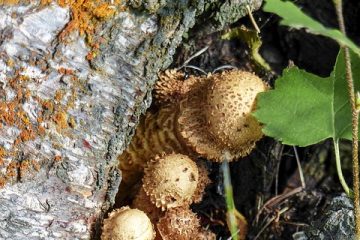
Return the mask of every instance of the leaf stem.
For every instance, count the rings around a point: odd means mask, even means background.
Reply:
[[[342,172],[341,163],[339,147],[339,140],[335,140],[335,139],[333,140],[334,146],[335,156],[336,164],[336,168],[339,179],[340,182],[345,192],[348,196],[351,195],[351,191],[345,180]]]
[[[354,86],[351,65],[349,49],[346,47],[344,47],[345,54],[346,74],[346,78],[348,86],[348,91],[350,99],[352,115],[352,151],[353,179],[354,201],[355,228],[356,239],[360,239],[360,211],[359,206],[360,200],[359,195],[359,171],[358,148],[358,125],[359,119],[358,112],[356,106],[356,102]],[[346,35],[346,31],[345,26],[343,14],[342,4],[342,0],[333,0],[335,7],[340,29],[343,34]]]

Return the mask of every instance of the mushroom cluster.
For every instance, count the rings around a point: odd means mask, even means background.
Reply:
[[[184,154],[194,158],[201,157],[217,162],[222,162],[226,153],[228,161],[236,160],[240,157],[245,156],[254,148],[255,144],[262,136],[261,126],[251,114],[254,110],[257,94],[267,90],[267,85],[258,77],[251,73],[238,70],[226,71],[221,73],[211,74],[205,77],[191,76],[185,80],[184,74],[170,69],[161,75],[155,87],[155,99],[162,105],[156,113],[148,112],[139,124],[134,136],[127,150],[118,158],[123,177],[118,196],[125,196],[133,186],[140,181],[147,162],[158,154],[175,152]]]
[[[201,227],[199,219],[195,213],[191,211],[190,206],[192,203],[201,201],[205,188],[210,182],[207,170],[205,166],[200,164],[198,165],[186,155],[172,153],[172,154],[157,156],[153,159],[149,161],[146,167],[140,190],[133,201],[130,209],[126,206],[112,212],[107,219],[104,220],[103,231],[101,239],[106,240],[112,239],[117,240],[129,239],[144,240],[152,240],[156,238],[158,240],[209,240],[216,239],[215,234]]]
[[[158,156],[148,162],[142,182],[143,183],[139,192],[132,203],[132,207],[139,209],[146,213],[155,226],[157,234],[157,239],[167,240],[174,239],[180,240],[201,239],[215,239],[215,235],[211,232],[201,228],[199,220],[195,213],[191,211],[190,206],[192,203],[201,201],[204,190],[210,181],[208,177],[206,168],[202,165],[198,165],[186,155],[173,153],[173,154]],[[206,235],[206,238],[201,237]]]

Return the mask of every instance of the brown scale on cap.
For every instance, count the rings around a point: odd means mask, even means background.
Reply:
[[[178,207],[180,208],[175,208],[167,210],[165,214],[159,221],[157,224],[157,229],[163,240],[192,240],[197,239],[197,236],[200,231],[200,223],[195,213],[194,213],[187,207]]]
[[[131,239],[142,240],[151,240],[155,239],[155,232],[152,224],[150,220],[145,213],[137,209],[131,209],[128,207],[123,207],[110,213],[108,218],[104,220],[103,231],[101,237],[102,240],[127,240]]]
[[[157,157],[149,162],[148,166],[145,170],[145,174],[143,178],[143,186],[144,190],[149,197],[152,203],[157,207],[163,210],[180,206],[190,205],[198,184],[199,174],[197,166],[189,157],[181,154],[172,154],[161,157]]]

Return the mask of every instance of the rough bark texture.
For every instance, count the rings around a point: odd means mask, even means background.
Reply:
[[[112,205],[121,179],[116,158],[128,144],[140,115],[149,107],[151,100],[151,89],[157,77],[157,72],[170,64],[176,48],[181,43],[183,35],[194,25],[201,14],[206,13],[207,27],[213,31],[246,15],[245,4],[251,4],[251,10],[260,7],[261,0],[248,1],[238,0],[219,2],[212,0],[189,1],[129,1],[127,10],[117,13],[115,17],[103,23],[94,36],[102,40],[97,56],[89,61],[86,57],[91,50],[82,36],[74,31],[66,42],[59,41],[59,35],[70,20],[70,9],[60,7],[55,2],[45,7],[39,7],[39,1],[11,6],[0,5],[0,186],[0,239],[86,239],[98,237],[103,216]]]

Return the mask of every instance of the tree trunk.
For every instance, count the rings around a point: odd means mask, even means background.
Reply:
[[[112,205],[121,179],[117,166],[117,157],[129,142],[139,117],[151,104],[151,89],[157,77],[157,72],[169,66],[176,49],[182,41],[182,36],[199,20],[207,22],[205,28],[212,31],[221,29],[227,24],[235,21],[246,14],[246,0],[230,0],[222,2],[211,0],[189,1],[129,1],[128,6],[94,28],[92,34],[70,31],[65,41],[63,37],[64,29],[68,30],[75,15],[74,9],[54,3],[42,5],[45,1],[0,1],[0,208],[0,239],[86,239],[99,237],[103,216]],[[251,9],[258,9],[262,0],[254,0],[249,3]]]

